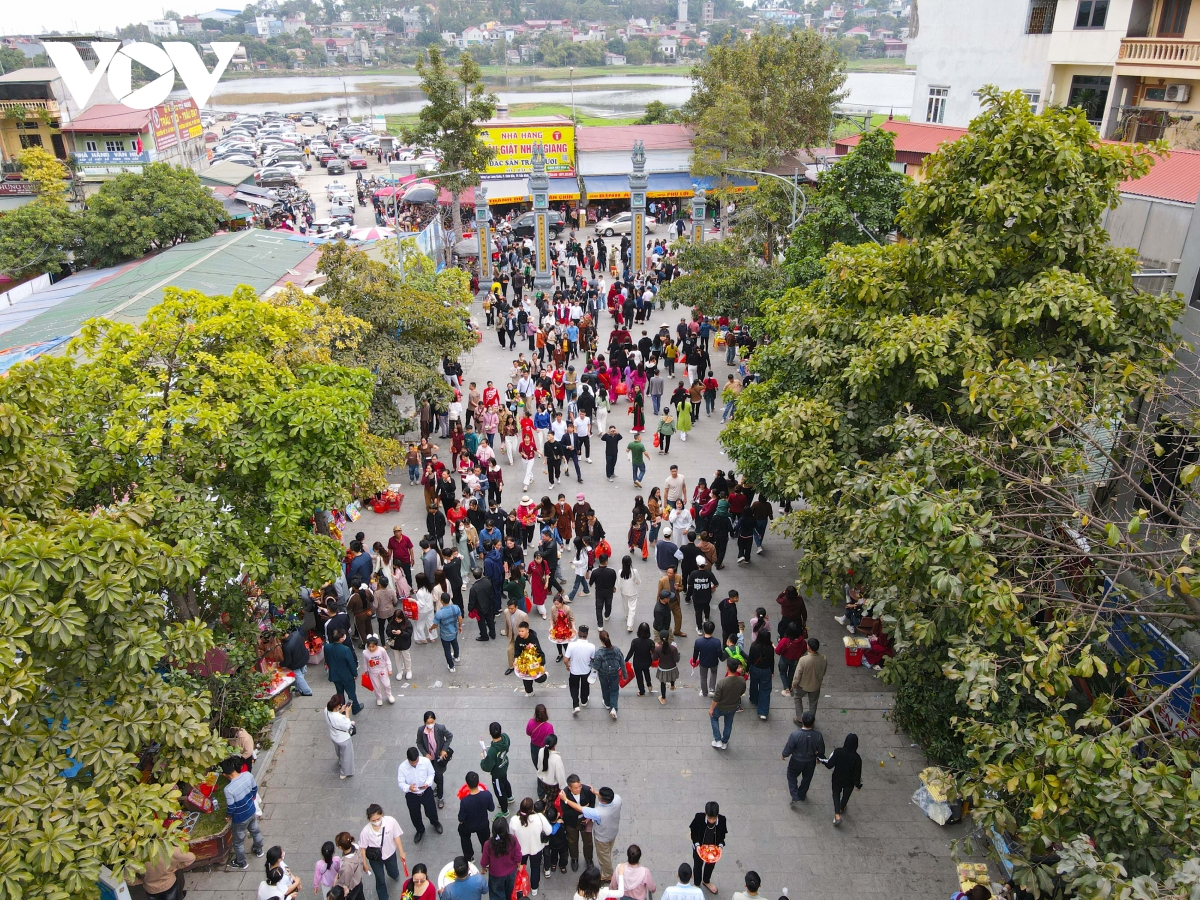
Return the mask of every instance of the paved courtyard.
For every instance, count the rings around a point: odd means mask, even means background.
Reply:
[[[547,704],[566,769],[596,787],[611,786],[625,801],[613,862],[622,861],[627,844],[638,843],[660,889],[674,883],[677,865],[692,858],[687,826],[708,800],[717,800],[730,825],[726,851],[713,876],[722,897],[742,888],[742,876],[751,868],[761,874],[763,898],[853,898],[860,900],[949,897],[958,887],[949,845],[965,826],[938,828],[910,801],[925,763],[921,753],[885,718],[891,695],[872,670],[846,667],[834,608],[820,598],[808,598],[811,636],[819,637],[829,662],[817,723],[830,750],[851,730],[860,736],[864,789],[855,793],[841,828],[833,828],[829,772],[819,766],[807,802],[790,806],[780,754],[793,726],[791,698],[781,697],[776,676],[769,721],[759,721],[751,706],[737,716],[728,752],[712,749],[707,700],[698,697],[698,680],[684,661],[681,681],[665,707],[629,687],[621,692],[618,721],[608,718],[595,688],[591,705],[572,718],[564,668],[555,663],[543,620],[532,623],[549,652],[550,680],[527,698],[516,676],[505,678],[505,643],[476,643],[476,624],[469,620],[457,672],[447,672],[440,644],[413,647],[414,680],[395,688],[397,703],[379,708],[361,691],[366,708],[357,718],[356,776],[340,782],[321,710],[332,691],[323,671],[309,671],[314,697],[296,698],[285,712],[281,739],[259,776],[264,800],[263,832],[267,845],[281,844],[307,895],[321,844],[344,829],[358,836],[368,804],[378,802],[403,826],[409,865],[424,861],[434,873],[459,853],[455,792],[469,769],[478,769],[478,742],[497,719],[512,739],[510,778],[516,799],[537,794],[524,727],[536,703]],[[412,745],[427,709],[454,733],[455,757],[447,772],[443,835],[430,829],[417,847],[395,774],[407,748]],[[779,619],[775,597],[794,577],[798,551],[772,533],[750,566],[738,565],[732,540],[715,601],[736,586],[747,623],[757,606],[767,607],[772,623]],[[551,494],[584,492],[604,525],[620,562],[636,489],[623,453],[612,485],[604,479],[603,446],[593,440],[593,465],[583,464],[583,485],[570,478]],[[650,453],[644,491],[666,478],[669,461],[678,464],[691,490],[697,479],[729,466],[716,443],[719,419],[702,416],[686,442],[673,441],[669,458]],[[193,900],[244,900],[254,895],[263,873],[252,855],[249,872],[209,871],[187,876]],[[398,521],[416,541],[425,529],[421,488],[410,488],[400,513],[366,513],[357,524],[368,541],[386,540]],[[494,331],[485,328],[483,343],[464,361],[465,381],[507,383],[515,354],[500,350]],[[642,579],[638,619],[648,621],[658,575],[652,553],[650,561],[634,560]],[[578,877],[571,873],[542,882],[540,897],[570,900]],[[519,473],[505,465],[504,507],[511,508],[521,497]],[[676,639],[686,661],[696,632],[692,607],[684,605],[684,638]],[[579,623],[596,627],[593,598],[577,596],[573,609]],[[615,645],[627,649],[629,636],[617,615],[610,621]],[[608,417],[628,438],[629,419],[623,402]],[[535,501],[550,492],[540,469],[528,493]],[[679,322],[678,311],[657,312],[650,325]],[[728,371],[719,357],[714,371],[722,384]],[[606,341],[611,319],[603,316],[602,336]],[[374,896],[373,880],[364,881],[368,900]]]

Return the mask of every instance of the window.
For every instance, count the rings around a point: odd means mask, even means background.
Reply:
[[[1163,0],[1161,12],[1156,36],[1164,38],[1183,38],[1191,0]]]
[[[1075,24],[1075,29],[1100,29],[1105,26],[1109,4],[1109,0],[1079,0]]]
[[[123,141],[115,140],[110,140],[105,142],[107,152],[121,152],[125,150]]]
[[[1038,113],[1038,109],[1040,102],[1041,90],[1030,90],[1022,90],[1022,93],[1030,104],[1031,111],[1036,115]]]
[[[1057,0],[1031,0],[1026,34],[1051,34],[1053,30]]]
[[[943,122],[949,91],[948,87],[930,86],[927,107],[926,122],[939,124]]]
[[[1084,110],[1088,121],[1095,125],[1099,125],[1103,118],[1109,92],[1110,80],[1109,76],[1089,76],[1077,75],[1073,77],[1067,102],[1068,106],[1077,107]]]
[[[35,147],[39,148],[43,147],[42,137],[38,134],[21,134],[20,137],[21,148],[26,149]]]
[[[86,152],[97,152],[98,149],[97,142],[93,140],[85,141],[85,148]]]

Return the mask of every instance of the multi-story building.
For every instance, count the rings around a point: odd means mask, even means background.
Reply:
[[[701,21],[702,27],[710,27],[714,22],[714,4],[713,0],[706,0],[702,4],[702,17]]]
[[[913,120],[965,127],[980,109],[979,89],[986,84],[1023,91],[1038,111],[1052,105],[1078,105],[1106,138],[1134,141],[1165,138],[1178,146],[1200,148],[1200,99],[1191,97],[1200,86],[1200,0],[922,0],[908,37],[907,60],[917,66],[913,107]]]
[[[0,160],[7,161],[13,158],[23,149],[30,147],[41,147],[64,161],[69,154],[60,129],[78,111],[57,70],[53,68],[23,68],[0,76]]]
[[[148,29],[153,36],[161,38],[168,38],[176,36],[180,33],[179,24],[176,20],[170,19],[164,19],[160,20],[152,20],[146,23]]]

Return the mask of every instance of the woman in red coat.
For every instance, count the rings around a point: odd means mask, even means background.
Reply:
[[[542,558],[541,551],[536,551],[526,570],[530,580],[530,593],[535,610],[544,618],[548,618],[545,605],[548,596],[549,576],[550,575],[548,562]]]

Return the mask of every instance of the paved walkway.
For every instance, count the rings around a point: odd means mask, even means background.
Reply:
[[[730,825],[726,851],[714,874],[721,897],[741,889],[745,870],[760,872],[763,898],[842,898],[869,900],[948,897],[958,886],[948,844],[963,828],[938,828],[910,801],[924,757],[885,718],[891,695],[872,670],[844,666],[841,639],[846,632],[832,620],[834,610],[819,599],[809,599],[810,633],[819,638],[830,663],[816,722],[831,750],[852,730],[860,736],[864,789],[855,793],[840,830],[833,827],[828,771],[819,766],[807,803],[789,806],[780,753],[793,727],[791,699],[780,697],[777,677],[769,722],[760,722],[750,706],[737,716],[728,752],[713,750],[706,701],[697,695],[698,681],[685,661],[682,680],[665,707],[628,689],[621,692],[619,721],[610,720],[598,697],[579,716],[572,718],[564,669],[550,662],[551,679],[528,699],[515,677],[505,678],[504,643],[477,644],[472,621],[456,673],[447,672],[440,644],[414,647],[414,681],[396,689],[397,704],[378,708],[372,703],[357,717],[357,777],[340,782],[321,710],[331,691],[322,672],[309,672],[315,697],[295,699],[285,714],[286,728],[262,785],[265,812],[261,827],[268,845],[281,844],[307,895],[321,844],[344,829],[358,836],[368,803],[378,802],[403,825],[409,864],[424,861],[434,873],[459,853],[455,792],[478,759],[478,740],[486,735],[489,721],[499,720],[513,740],[511,778],[516,799],[537,794],[524,728],[536,702],[547,704],[567,771],[598,787],[609,784],[625,801],[613,862],[624,860],[624,847],[636,841],[660,888],[673,884],[678,864],[691,859],[688,825],[707,800],[717,800]],[[457,754],[446,775],[445,834],[428,831],[422,845],[412,845],[410,819],[396,783],[397,768],[429,708],[453,733]],[[739,589],[747,622],[760,604],[777,620],[776,594],[795,577],[797,551],[773,533],[750,566],[736,565],[732,540],[715,602],[730,586]],[[620,559],[635,492],[623,453],[613,485],[604,479],[603,447],[595,441],[592,466],[583,465],[584,484],[566,482],[561,489],[572,500],[579,489],[597,510]],[[729,463],[716,444],[719,419],[701,417],[686,443],[674,440],[668,460],[679,465],[690,487]],[[192,900],[246,900],[254,895],[263,874],[252,857],[248,873],[216,871],[188,876]],[[369,542],[388,538],[397,520],[414,539],[424,531],[422,493],[412,488],[400,513],[365,514],[358,524]],[[484,341],[465,362],[466,381],[507,383],[514,355],[500,350],[494,332],[485,329]],[[634,561],[643,578],[638,620],[648,620],[657,576],[652,555],[648,562]],[[570,900],[578,877],[572,873],[543,882],[540,897]],[[666,458],[650,453],[645,492],[668,475]],[[519,501],[520,476],[506,465],[505,508]],[[592,598],[576,598],[576,620],[596,628]],[[687,660],[696,626],[690,607],[684,605],[686,638],[677,639]],[[628,438],[627,406],[623,402],[609,416]],[[541,471],[528,493],[536,500],[549,491]],[[629,637],[613,618],[615,644],[627,649]],[[677,324],[680,314],[668,309],[651,322]],[[538,618],[533,625],[550,651],[544,623]],[[714,371],[722,384],[727,372],[721,357]],[[374,898],[373,882],[367,878],[367,900]],[[612,320],[602,317],[605,340]]]

